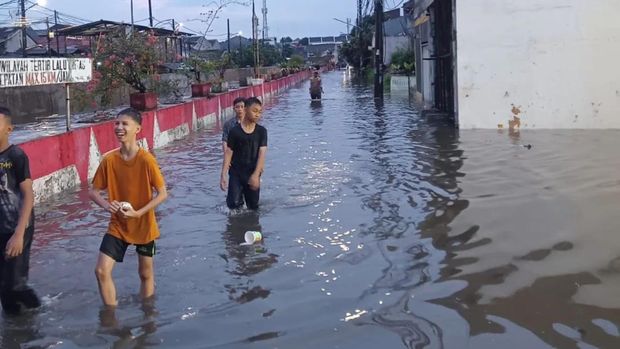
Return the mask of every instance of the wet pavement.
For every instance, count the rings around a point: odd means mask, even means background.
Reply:
[[[63,195],[38,207],[36,238],[31,261],[31,281],[46,303],[39,312],[14,319],[0,318],[1,348],[99,348],[620,348],[620,237],[616,220],[620,203],[620,159],[617,155],[619,131],[456,131],[450,123],[421,116],[405,96],[387,96],[384,103],[376,103],[368,86],[355,84],[339,71],[324,75],[325,99],[319,104],[310,102],[306,83],[284,93],[265,109],[263,123],[269,131],[269,145],[259,213],[228,213],[218,184],[221,161],[220,129],[216,126],[155,151],[168,185],[170,199],[157,211],[162,232],[155,261],[157,299],[150,305],[138,300],[137,260],[133,249],[114,272],[121,304],[114,314],[102,310],[93,271],[98,248],[109,217],[90,203],[85,188]],[[239,246],[246,230],[261,230],[265,240],[259,245]]]

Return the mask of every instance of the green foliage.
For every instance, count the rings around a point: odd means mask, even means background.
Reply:
[[[259,62],[261,66],[271,66],[276,65],[284,61],[284,58],[281,52],[275,47],[271,45],[267,44],[262,44],[260,50],[260,62]],[[238,49],[231,52],[231,56],[232,60],[237,66],[241,68],[249,66],[252,67],[254,66],[254,49],[252,46],[248,46],[241,49],[241,51]]]
[[[372,41],[374,30],[374,18],[371,16],[364,17],[360,26],[361,31],[356,27],[350,32],[351,40],[343,45],[340,52],[347,62],[358,69],[369,68],[372,64],[372,52],[367,48],[372,45]],[[360,65],[360,60],[361,62],[361,68]]]
[[[181,70],[188,78],[193,79],[196,83],[200,83],[217,69],[217,62],[210,61],[196,55],[191,55],[184,60],[183,68]]]
[[[396,73],[404,73],[408,75],[412,73],[415,69],[415,59],[414,52],[411,50],[400,49],[393,53],[391,59],[391,70]]]
[[[93,77],[84,90],[84,99],[89,99],[92,105],[100,104],[104,106],[110,105],[113,93],[126,84],[138,92],[156,91],[161,83],[157,71],[158,66],[162,64],[162,56],[158,47],[158,40],[152,32],[136,32],[126,33],[123,27],[105,35],[98,40],[96,49],[93,58]]]
[[[285,58],[290,58],[293,54],[294,53],[293,49],[290,44],[284,44],[282,48],[282,57]]]
[[[122,82],[126,83],[139,92],[145,93],[149,88],[148,84],[145,80],[152,78],[155,74],[158,65],[163,63],[161,55],[156,46],[157,40],[153,33],[136,32],[130,33],[126,33],[123,27],[121,29],[111,32],[103,36],[95,52],[94,60],[98,78],[98,85],[103,88],[112,87],[115,83]]]
[[[384,86],[384,90],[389,90],[390,88],[391,82],[391,78],[392,78],[391,74],[387,73],[385,74],[384,75],[384,80],[383,82]]]
[[[293,68],[299,68],[303,67],[305,63],[305,58],[300,55],[299,55],[296,54],[291,56],[287,63],[287,66]]]

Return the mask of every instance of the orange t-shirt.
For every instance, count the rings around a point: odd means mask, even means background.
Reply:
[[[162,188],[165,183],[157,162],[153,155],[141,148],[133,159],[125,161],[120,154],[120,150],[116,149],[104,155],[92,182],[94,188],[100,190],[107,190],[110,201],[128,201],[136,211],[148,204],[153,199],[153,189]],[[135,244],[146,244],[158,238],[160,234],[156,219],[154,210],[150,210],[139,218],[123,218],[120,213],[112,215],[108,229],[108,233],[128,243]]]

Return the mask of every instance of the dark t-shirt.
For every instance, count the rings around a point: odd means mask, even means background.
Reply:
[[[236,116],[226,121],[223,126],[222,139],[223,142],[227,142],[228,136],[230,132],[230,130],[239,124],[237,117]]]
[[[19,185],[25,180],[31,178],[30,174],[28,157],[22,149],[14,145],[12,145],[4,151],[0,153],[0,234],[13,234],[19,219],[19,213],[23,200],[23,196]],[[34,214],[31,213],[30,217],[29,226],[33,224],[34,218]]]
[[[260,147],[267,146],[267,132],[266,128],[260,125],[256,125],[255,129],[251,134],[247,134],[243,129],[239,123],[238,125],[231,129],[228,138],[227,145],[233,152],[230,170],[238,174],[250,175],[256,168],[258,157]]]

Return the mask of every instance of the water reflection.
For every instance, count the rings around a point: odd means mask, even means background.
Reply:
[[[247,211],[243,210],[239,212],[232,212],[228,215],[226,228],[223,234],[223,239],[225,243],[227,254],[221,257],[227,261],[227,272],[232,275],[237,282],[233,284],[228,284],[225,286],[228,291],[230,299],[242,304],[252,301],[259,298],[264,299],[268,297],[271,291],[255,284],[251,276],[259,273],[271,267],[278,262],[278,255],[269,252],[265,240],[269,238],[263,235],[263,240],[252,245],[244,245],[245,241],[244,236],[247,231],[253,231],[264,232],[259,220],[260,216],[259,211]]]
[[[0,320],[2,323],[2,330],[0,336],[0,348],[7,349],[18,349],[22,348],[21,344],[34,339],[35,338],[40,338],[41,336],[38,329],[40,327],[39,320],[36,314],[31,313],[27,313],[19,316],[7,316],[3,314],[3,318]]]
[[[100,327],[98,333],[107,336],[118,337],[118,340],[107,341],[113,348],[117,348],[130,346],[134,348],[145,348],[152,345],[151,339],[153,334],[157,331],[157,326],[156,322],[157,312],[154,299],[143,301],[140,308],[143,315],[139,318],[132,318],[122,321],[118,319],[116,308],[104,307],[99,311],[99,321]]]
[[[428,243],[428,240],[438,241],[446,234],[438,223],[448,224],[451,218],[467,206],[467,201],[458,201],[458,171],[462,164],[462,152],[458,148],[458,132],[443,121],[425,121],[418,118],[416,113],[407,113],[386,105],[380,100],[374,100],[375,114],[358,114],[357,133],[361,134],[365,141],[365,147],[371,155],[370,178],[362,181],[365,185],[356,188],[363,198],[364,207],[374,214],[373,224],[365,228],[363,233],[375,236],[378,240],[377,247],[387,266],[383,269],[380,277],[364,293],[365,297],[380,297],[380,307],[375,310],[369,320],[361,320],[366,324],[380,326],[398,335],[406,348],[440,348],[445,346],[442,327],[416,308],[413,297],[417,288],[439,278],[441,267],[436,256],[443,255],[441,243]],[[398,296],[396,301],[383,301],[390,295],[395,292]],[[411,144],[401,142],[403,133],[410,139]]]

